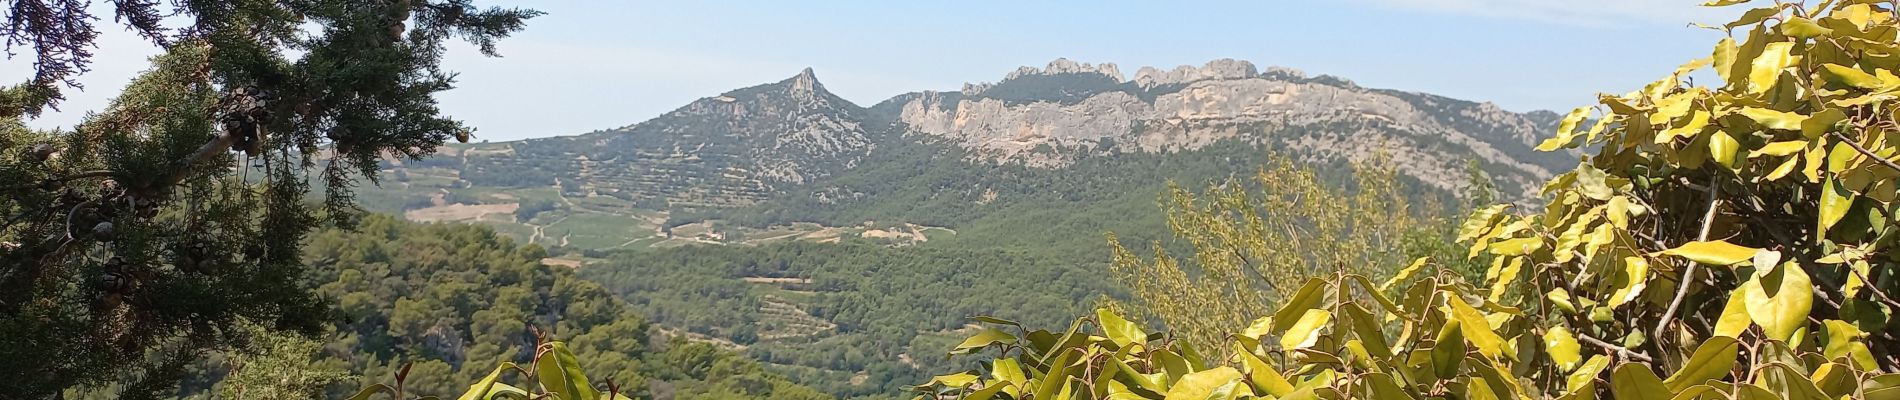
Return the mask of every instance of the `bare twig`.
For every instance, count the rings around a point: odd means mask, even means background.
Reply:
[[[1900,171],[1900,165],[1892,161],[1882,157],[1863,147],[1858,143],[1852,140],[1838,132],[1832,132],[1831,135],[1852,147],[1852,148],[1874,160],[1896,171]]]
[[[1681,277],[1675,295],[1655,328],[1653,336],[1659,338],[1667,331],[1670,323],[1676,314],[1688,291],[1693,277],[1698,271],[1700,263],[1696,262],[1690,262]],[[1719,208],[1721,187],[1719,175],[1712,174],[1710,178],[1708,204],[1697,241],[1707,241],[1711,231],[1713,223]]]
[[[1620,356],[1629,359],[1647,363],[1654,362],[1653,358],[1646,354],[1634,351],[1622,346],[1603,341],[1585,334],[1578,334],[1577,338],[1582,341],[1614,352]]]

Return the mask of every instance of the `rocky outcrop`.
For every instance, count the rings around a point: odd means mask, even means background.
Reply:
[[[1175,84],[1184,84],[1207,79],[1229,80],[1254,78],[1259,76],[1258,70],[1251,62],[1231,59],[1219,59],[1208,62],[1200,68],[1184,65],[1165,71],[1152,67],[1142,67],[1137,71],[1134,82],[1144,88]]]
[[[897,118],[913,133],[948,138],[988,160],[1054,168],[1066,165],[1077,152],[1063,150],[1113,143],[1117,151],[1152,152],[1192,150],[1226,140],[1268,144],[1296,156],[1328,160],[1364,160],[1382,153],[1396,161],[1405,173],[1442,189],[1459,189],[1465,184],[1465,159],[1476,157],[1498,170],[1492,173],[1517,195],[1529,195],[1536,184],[1551,175],[1551,164],[1519,158],[1547,124],[1491,105],[1395,91],[1368,90],[1332,77],[1307,79],[1301,71],[1273,66],[1263,74],[1247,61],[1215,60],[1202,67],[1182,66],[1166,72],[1147,66],[1138,71],[1132,87],[1108,88],[1075,102],[1034,102],[1019,104],[981,96],[944,96],[931,93],[913,97],[899,109]],[[1060,59],[1052,67],[1076,64]]]

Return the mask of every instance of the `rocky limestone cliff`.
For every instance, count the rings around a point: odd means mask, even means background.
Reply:
[[[944,137],[991,160],[1051,168],[1066,166],[1074,149],[1110,143],[1119,151],[1157,152],[1191,150],[1230,139],[1270,145],[1292,155],[1318,160],[1365,160],[1383,151],[1407,174],[1442,189],[1458,189],[1464,186],[1466,157],[1481,158],[1511,196],[1526,196],[1562,162],[1563,156],[1528,159],[1523,155],[1552,120],[1508,112],[1488,103],[1474,103],[1422,94],[1361,88],[1345,80],[1324,76],[1309,79],[1299,70],[1275,67],[1262,74],[1249,61],[1215,60],[1202,67],[1184,66],[1165,71],[1150,67],[1141,68],[1132,82],[1096,87],[1079,100],[1023,102],[989,96],[1002,87],[1024,78],[1100,71],[1061,58],[1042,71],[1029,68],[1012,73],[989,90],[952,96],[928,92],[910,97],[897,109],[896,119],[913,133]],[[1079,89],[1065,86],[1064,93],[1073,94]]]
[[[584,190],[607,193],[637,201],[662,200],[674,204],[722,206],[748,204],[772,195],[774,187],[801,183],[854,167],[875,146],[863,125],[863,109],[828,92],[809,68],[792,77],[776,83],[744,88],[701,99],[659,117],[623,128],[577,136],[522,141],[510,144],[512,152],[467,158],[464,178],[476,184],[521,185],[532,183],[553,184],[536,180],[521,183],[509,178],[530,171],[552,171],[551,175],[588,185]]]

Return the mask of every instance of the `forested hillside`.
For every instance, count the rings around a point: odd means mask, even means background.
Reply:
[[[693,246],[620,255],[582,268],[579,276],[602,284],[663,325],[691,332],[694,337],[726,344],[801,382],[843,396],[890,395],[929,371],[949,366],[940,355],[965,329],[970,315],[994,315],[1029,321],[1060,322],[1085,309],[1097,299],[1119,292],[1094,265],[1018,251],[983,251],[924,248],[893,248],[860,242],[839,244],[791,243],[752,247]]]
[[[646,317],[599,285],[576,277],[571,269],[540,264],[545,254],[538,246],[522,245],[483,226],[458,224],[420,225],[385,216],[370,216],[355,231],[333,230],[316,233],[305,248],[313,271],[310,281],[314,291],[335,304],[326,332],[304,348],[288,347],[237,350],[238,354],[219,354],[191,368],[197,372],[177,394],[184,397],[223,398],[242,394],[247,389],[239,379],[224,379],[235,370],[256,374],[299,374],[324,377],[311,384],[329,399],[346,397],[371,384],[391,381],[403,364],[411,364],[405,384],[408,394],[456,397],[501,361],[527,361],[539,335],[566,342],[596,381],[612,380],[629,395],[639,398],[713,399],[823,399],[831,396],[793,383],[744,356],[723,348],[656,335]],[[99,390],[81,398],[113,398],[111,390]],[[256,360],[275,360],[276,366]]]

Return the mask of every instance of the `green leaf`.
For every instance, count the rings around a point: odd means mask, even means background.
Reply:
[[[1426,263],[1430,261],[1430,257],[1419,257],[1406,267],[1400,270],[1390,279],[1377,287],[1378,291],[1387,291],[1395,284],[1409,278],[1422,268]]]
[[[1612,309],[1616,308],[1633,300],[1642,294],[1649,279],[1649,264],[1645,258],[1636,256],[1624,258],[1623,278],[1619,280],[1618,286],[1611,296],[1608,303]]]
[[[1747,312],[1745,293],[1742,288],[1737,288],[1728,298],[1722,313],[1714,327],[1714,334],[1718,336],[1731,337],[1737,337],[1750,326],[1751,320]]]
[[[1709,7],[1719,7],[1740,4],[1748,2],[1752,0],[1711,0],[1701,4],[1702,6]]]
[[[1828,108],[1820,112],[1811,115],[1801,123],[1801,130],[1804,137],[1808,140],[1817,140],[1823,135],[1833,129],[1835,125],[1846,119],[1845,112],[1838,108]]]
[[[562,399],[585,400],[596,400],[601,396],[592,386],[582,372],[577,358],[563,342],[550,342],[550,348],[536,363],[536,374],[539,382],[546,390],[557,395]]]
[[[1015,321],[988,316],[976,316],[971,319],[981,322],[993,324],[1017,326],[1020,328],[1021,324]]]
[[[1784,35],[1806,39],[1830,34],[1834,31],[1831,29],[1823,27],[1808,19],[1799,17],[1789,17],[1778,26]]]
[[[1331,312],[1320,309],[1308,309],[1297,321],[1281,338],[1281,345],[1285,350],[1290,351],[1309,347],[1316,343],[1321,331],[1332,318]]]
[[[1787,400],[1829,400],[1829,397],[1824,394],[1806,374],[1786,364],[1778,363],[1769,363],[1764,365],[1757,378],[1758,384],[1775,394],[1776,398]]]
[[[1580,345],[1568,328],[1561,326],[1557,326],[1547,330],[1543,336],[1546,351],[1551,355],[1553,361],[1564,371],[1568,371],[1574,368],[1582,360],[1580,352]]]
[[[378,383],[367,387],[355,394],[347,398],[347,400],[369,400],[374,394],[383,393],[387,394],[393,398],[396,394],[393,388],[385,384]]]
[[[1756,24],[1780,12],[1780,6],[1774,7],[1767,7],[1752,9],[1746,12],[1735,20],[1725,25],[1725,27],[1732,29],[1737,27]]]
[[[1324,297],[1326,281],[1316,278],[1311,278],[1297,290],[1273,316],[1274,324],[1274,332],[1282,332],[1289,329],[1305,315],[1307,311],[1318,307]]]
[[[1673,374],[1664,382],[1670,392],[1680,392],[1691,386],[1713,379],[1718,379],[1728,375],[1733,367],[1739,354],[1739,344],[1734,338],[1725,336],[1716,336],[1701,343],[1679,371]]]
[[[1821,74],[1827,81],[1863,89],[1874,90],[1884,88],[1884,83],[1874,76],[1855,68],[1834,64],[1823,64]]]
[[[1741,149],[1741,145],[1737,139],[1724,130],[1717,130],[1711,134],[1709,142],[1709,151],[1711,156],[1716,163],[1732,170],[1737,169],[1736,162],[1738,153]]]
[[[1743,285],[1745,304],[1751,320],[1762,327],[1769,339],[1788,341],[1805,325],[1813,301],[1812,286],[1809,277],[1803,268],[1791,262],[1770,269],[1766,274],[1757,274]]]
[[[1455,319],[1447,320],[1440,328],[1429,354],[1434,373],[1440,377],[1453,377],[1457,375],[1468,349],[1459,321]]]
[[[948,353],[952,355],[963,354],[972,354],[988,346],[995,344],[1014,344],[1018,339],[1013,335],[999,329],[991,328],[987,328],[966,339]]]
[[[1783,70],[1792,65],[1794,61],[1791,51],[1795,43],[1791,42],[1773,42],[1765,45],[1760,56],[1756,57],[1751,64],[1747,93],[1756,94],[1765,92],[1774,86]]]
[[[1374,372],[1358,376],[1358,380],[1366,385],[1366,391],[1371,394],[1370,399],[1385,400],[1409,400],[1415,398],[1397,383],[1392,375],[1378,372]]]
[[[1132,344],[1145,343],[1147,339],[1147,334],[1138,324],[1128,321],[1107,308],[1098,308],[1096,312],[1097,318],[1107,337],[1118,346],[1126,347]]]
[[[1561,119],[1556,136],[1548,139],[1541,143],[1535,149],[1539,151],[1550,151],[1569,146],[1577,136],[1576,127],[1588,116],[1591,109],[1587,107],[1578,107]]]
[[[1645,365],[1634,363],[1626,363],[1617,367],[1613,373],[1610,381],[1612,392],[1617,400],[1669,400],[1673,394],[1664,384],[1659,377]]]
[[[1800,114],[1753,107],[1744,107],[1737,112],[1770,129],[1793,130],[1802,130],[1802,124],[1808,117]]]
[[[1218,389],[1223,386],[1238,381],[1244,377],[1240,372],[1230,367],[1220,367],[1185,375],[1170,388],[1165,395],[1165,400],[1205,400]]]
[[[1450,309],[1450,316],[1458,320],[1467,339],[1479,348],[1480,353],[1495,360],[1503,356],[1504,350],[1504,341],[1497,333],[1492,330],[1484,315],[1455,295],[1447,295],[1447,304]]]
[[[1028,376],[1022,368],[1020,361],[1014,358],[998,358],[993,361],[991,365],[993,379],[998,381],[1009,382],[1020,386],[1028,383]]]
[[[1262,336],[1272,335],[1273,317],[1269,316],[1256,319],[1252,324],[1242,332],[1240,336],[1258,341]]]
[[[1594,200],[1603,201],[1609,200],[1615,193],[1614,189],[1609,186],[1605,172],[1589,164],[1585,163],[1579,165],[1575,172],[1579,193]]]
[[[1488,251],[1492,254],[1502,256],[1514,256],[1530,254],[1535,252],[1543,248],[1545,244],[1543,238],[1533,237],[1526,237],[1500,241],[1493,243],[1488,247]]]
[[[964,387],[979,380],[977,376],[968,372],[956,373],[936,376],[929,382],[925,385],[933,385],[940,384],[947,387],[958,388]]]
[[[1567,392],[1575,393],[1580,392],[1587,392],[1598,375],[1609,366],[1611,359],[1604,355],[1599,354],[1593,356],[1567,377],[1566,384]]]
[[[1292,392],[1294,388],[1286,378],[1268,364],[1256,356],[1252,352],[1242,348],[1237,348],[1240,344],[1236,343],[1236,352],[1243,361],[1243,365],[1247,370],[1249,378],[1255,388],[1267,394],[1275,396],[1284,396]]]
[[[493,387],[497,384],[497,381],[503,372],[517,367],[516,363],[508,362],[503,362],[490,373],[476,383],[470,386],[470,389],[458,398],[458,400],[485,400],[489,398]]]
[[[1660,254],[1679,256],[1704,264],[1724,266],[1738,264],[1745,261],[1750,261],[1759,249],[1736,245],[1720,240],[1704,241],[1690,242],[1675,248],[1664,251]]]
[[[1734,65],[1738,50],[1737,46],[1733,38],[1727,37],[1723,37],[1718,43],[1712,53],[1713,68],[1724,82],[1728,82],[1732,81],[1731,74],[1734,69]]]
[[[1821,191],[1821,198],[1819,202],[1818,229],[1817,235],[1822,236],[1843,219],[1852,207],[1854,195],[1841,186],[1838,178],[1827,178]]]
[[[1797,153],[1805,149],[1808,144],[1807,140],[1794,140],[1790,141],[1775,142],[1767,144],[1760,148],[1750,152],[1749,157],[1752,158],[1762,156],[1785,156]]]

